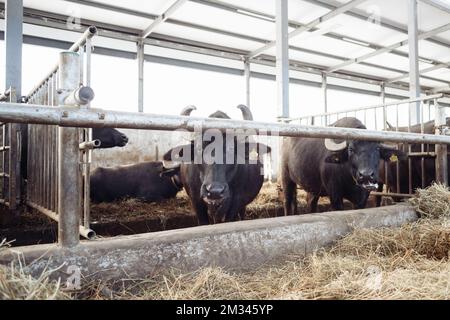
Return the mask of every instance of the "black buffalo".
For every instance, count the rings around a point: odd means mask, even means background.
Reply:
[[[117,147],[124,147],[128,142],[128,137],[116,129],[112,128],[92,128],[92,136],[93,140],[99,140],[100,146],[94,148],[96,149],[101,149]],[[25,142],[21,150],[22,155],[21,162],[21,170],[23,178],[27,180],[27,175],[28,149]],[[29,132],[25,131],[26,135],[24,139],[27,141]]]
[[[191,205],[198,218],[200,224],[218,223],[244,219],[247,205],[255,199],[261,189],[264,179],[262,162],[258,159],[253,162],[248,161],[252,152],[257,149],[259,153],[258,158],[263,154],[271,150],[265,145],[253,142],[249,139],[241,139],[233,138],[233,149],[226,142],[221,145],[222,153],[218,161],[198,164],[187,161],[181,163],[180,168],[181,181],[190,199]],[[199,146],[194,140],[189,144],[172,149],[164,155],[164,160],[171,161],[176,161],[185,156],[184,152],[190,153],[190,159],[194,159],[196,151],[201,155],[215,140],[210,143],[206,142]],[[244,120],[253,120],[252,114],[247,107],[240,105]],[[210,118],[230,119],[225,113],[218,111],[211,115]],[[224,135],[222,141],[227,141]],[[243,149],[245,152],[236,152]],[[234,161],[225,161],[232,158]],[[220,152],[218,147],[215,152]]]
[[[90,182],[90,197],[92,202],[111,202],[126,198],[135,198],[147,202],[154,202],[175,197],[182,187],[178,177],[178,169],[168,170],[163,168],[163,162],[144,162],[135,164],[112,167],[101,167],[97,168],[91,173]]]
[[[169,168],[164,168],[163,163],[157,161],[153,162],[144,162],[131,165],[125,165],[113,167],[100,167],[95,169],[92,173],[90,179],[90,193],[91,201],[96,202],[111,202],[126,198],[134,198],[149,202],[154,202],[175,197],[182,188],[179,176],[179,167]],[[106,140],[106,145],[111,147],[118,142],[128,140],[126,137],[116,130],[111,135],[111,129],[93,129],[93,138],[101,141],[101,148]],[[181,113],[181,115],[188,115],[196,108],[188,105]]]
[[[305,138],[287,138],[282,147],[282,170],[281,175],[284,198],[284,210],[286,215],[297,214],[297,204],[296,189],[299,184],[308,194],[308,212],[317,212],[317,203],[320,196],[329,196],[333,210],[343,210],[343,198],[350,201],[358,208],[365,207],[370,191],[376,189],[378,181],[378,174],[380,158],[388,160],[393,155],[401,156],[401,152],[384,146],[376,142],[359,141],[355,140],[337,142],[331,139]],[[367,129],[357,118],[348,117],[339,120],[330,126],[360,129]]]

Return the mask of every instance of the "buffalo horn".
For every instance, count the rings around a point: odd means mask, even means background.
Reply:
[[[253,117],[252,113],[248,107],[244,105],[240,104],[242,105],[238,105],[237,108],[239,108],[241,110],[243,117],[244,120],[253,121]]]
[[[332,139],[325,139],[325,146],[327,150],[332,151],[339,151],[343,150],[347,147],[347,143],[346,141],[340,142],[342,143],[337,143]]]

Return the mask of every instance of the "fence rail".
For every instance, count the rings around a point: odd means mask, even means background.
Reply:
[[[377,141],[398,143],[431,144],[450,144],[450,136],[390,131],[381,131],[354,129],[349,128],[309,126],[293,124],[221,119],[191,117],[138,113],[112,111],[100,109],[88,109],[59,107],[53,108],[30,104],[25,105],[10,103],[2,103],[0,107],[0,121],[11,121],[25,123],[56,125],[64,127],[105,127],[139,129],[171,131],[179,129],[194,132],[200,128],[204,130],[217,129],[222,131],[231,130],[253,130],[256,134],[267,135],[276,135],[290,137],[329,138]]]

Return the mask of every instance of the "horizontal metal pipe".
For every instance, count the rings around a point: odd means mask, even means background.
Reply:
[[[100,147],[101,145],[101,141],[97,139],[96,140],[90,141],[88,141],[80,143],[79,148],[81,150],[88,150]]]
[[[405,194],[397,193],[393,193],[375,192],[371,192],[370,195],[379,196],[387,196],[395,198],[410,198],[414,196],[415,195]]]
[[[86,43],[86,40],[91,38],[97,34],[97,28],[94,26],[90,26],[82,35],[67,51],[76,52]],[[27,97],[29,98],[36,93],[39,89],[43,85],[56,73],[59,67],[59,64],[56,64],[46,76],[31,90]]]
[[[423,97],[408,99],[381,104],[357,108],[347,109],[319,114],[306,116],[296,118],[282,119],[288,121],[296,121],[306,119],[313,117],[318,117],[334,115],[338,114],[355,112],[373,109],[391,106],[398,105],[407,104],[415,102],[422,102],[437,99],[444,97],[444,93],[439,93],[441,94],[430,95]]]
[[[91,87],[83,86],[78,88],[72,92],[65,98],[64,103],[67,105],[86,105],[90,103],[94,98],[95,96],[94,92]]]
[[[434,152],[411,152],[407,154],[409,155],[407,156],[412,157],[419,157],[432,158],[436,157],[436,153]]]
[[[27,201],[27,205],[32,208],[44,214],[53,220],[59,223],[59,218],[58,214],[41,206],[30,201]],[[83,227],[85,226],[80,225],[79,228],[80,235],[87,239],[92,240],[96,237],[96,234],[94,230],[87,228]]]
[[[192,132],[199,128],[203,130],[214,129],[224,131],[228,129],[235,130],[253,130],[260,135],[275,135],[293,137],[324,138],[334,138],[389,142],[425,144],[450,144],[450,137],[448,136],[386,131],[378,131],[333,127],[306,126],[293,124],[262,122],[227,119],[204,118],[137,113],[112,111],[99,109],[88,109],[55,107],[44,107],[39,105],[8,103],[0,103],[0,121],[19,123],[28,123],[54,125],[65,127],[81,127],[86,128],[105,127],[172,131],[180,129]]]

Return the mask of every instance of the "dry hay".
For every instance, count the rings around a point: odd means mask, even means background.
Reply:
[[[450,191],[435,185],[426,190],[418,190],[417,197],[425,195],[427,200],[419,199],[412,203],[421,207],[423,218],[418,221],[398,228],[358,229],[340,240],[331,248],[319,250],[310,256],[291,256],[276,265],[263,266],[251,272],[235,272],[218,268],[210,267],[186,274],[179,270],[171,270],[148,279],[134,280],[127,280],[117,287],[117,283],[95,283],[85,284],[88,290],[73,296],[80,299],[214,299],[222,300],[229,299],[446,299],[450,298],[450,263],[449,259],[450,241],[450,220],[448,216],[448,208],[450,204]],[[437,203],[441,211],[434,208]]]
[[[418,189],[416,192],[416,196],[411,199],[410,198],[410,202],[416,209],[421,215],[421,217],[427,218],[431,218],[450,217],[450,193],[448,189],[444,185],[440,184],[434,184],[428,188],[424,189]]]
[[[8,266],[4,266],[0,265],[0,300],[44,300],[67,299],[70,297],[61,290],[60,283],[59,281],[51,281],[49,277],[53,271],[51,270],[44,270],[38,278],[34,278],[27,273],[26,268],[20,258],[17,262],[13,262]],[[0,242],[0,252],[10,244],[4,240]]]
[[[112,296],[116,298],[127,299],[133,298],[142,299],[446,299],[450,298],[450,264],[449,260],[450,240],[450,219],[448,219],[448,209],[450,205],[450,192],[439,185],[435,185],[425,190],[418,190],[417,195],[426,199],[416,199],[414,204],[418,204],[423,211],[421,220],[398,228],[358,229],[337,242],[332,248],[320,250],[307,257],[287,257],[286,261],[277,265],[263,266],[252,272],[235,272],[209,267],[187,274],[174,270],[144,281],[137,281]],[[438,204],[440,212],[435,208],[433,204]]]

